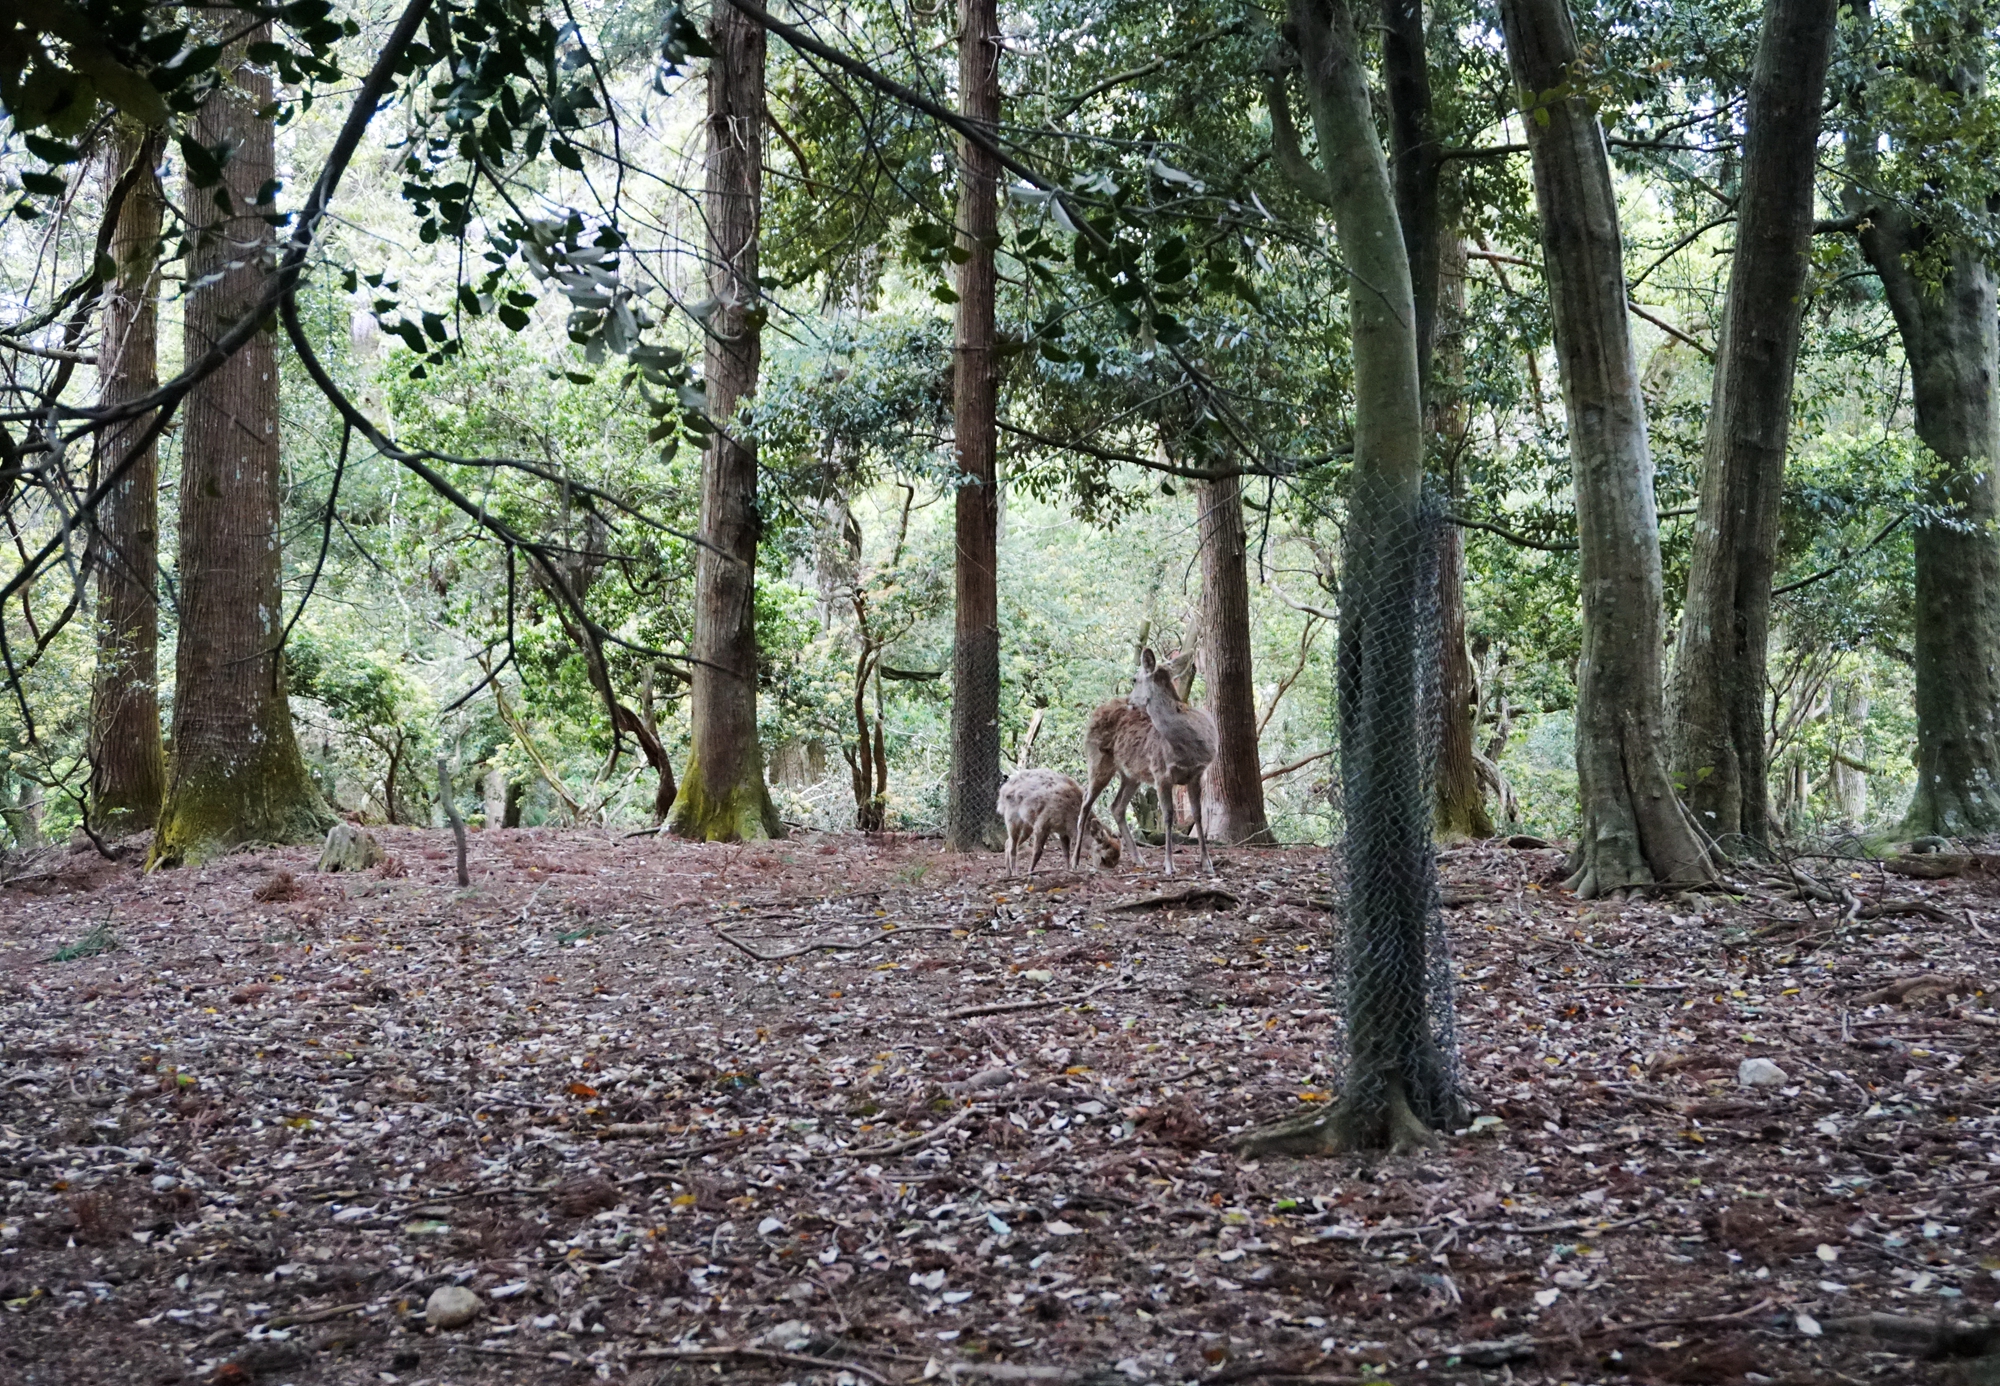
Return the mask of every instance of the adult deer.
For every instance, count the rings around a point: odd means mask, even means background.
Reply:
[[[1129,698],[1108,700],[1093,711],[1088,724],[1084,745],[1090,778],[1073,842],[1079,847],[1084,840],[1084,821],[1115,772],[1121,781],[1111,810],[1125,851],[1136,853],[1126,817],[1127,806],[1141,784],[1151,784],[1158,792],[1165,829],[1165,873],[1173,875],[1174,786],[1187,785],[1202,869],[1212,874],[1202,814],[1202,775],[1215,753],[1217,732],[1211,715],[1182,701],[1170,667],[1157,661],[1151,648],[1141,650],[1141,669]],[[1080,866],[1080,851],[1072,851],[1071,868]]]

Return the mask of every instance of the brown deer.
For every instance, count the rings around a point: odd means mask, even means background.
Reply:
[[[1213,875],[1205,834],[1201,797],[1203,772],[1215,754],[1217,733],[1211,714],[1183,702],[1169,666],[1158,662],[1151,648],[1141,650],[1141,669],[1129,698],[1108,700],[1092,712],[1084,744],[1090,779],[1079,820],[1077,840],[1081,840],[1082,824],[1115,772],[1121,781],[1111,809],[1125,851],[1136,853],[1126,818],[1127,806],[1141,784],[1151,784],[1158,792],[1165,828],[1165,873],[1173,875],[1174,786],[1186,785],[1203,869]]]
[[[1120,859],[1120,845],[1095,814],[1079,814],[1083,796],[1079,784],[1064,773],[1040,768],[1015,771],[1002,786],[998,798],[998,809],[1007,830],[1007,871],[1010,876],[1017,873],[1017,852],[1023,840],[1033,841],[1029,877],[1034,875],[1049,836],[1059,838],[1066,863],[1072,855],[1072,829],[1080,820],[1082,829],[1095,844],[1095,861],[1104,868],[1115,867]],[[1081,840],[1074,855],[1080,856]]]

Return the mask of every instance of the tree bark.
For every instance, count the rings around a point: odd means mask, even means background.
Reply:
[[[280,561],[279,389],[271,334],[262,331],[186,396],[179,502],[179,617],[170,777],[152,851],[155,863],[197,862],[244,841],[301,842],[317,838],[335,821],[306,769],[291,722],[280,643],[285,618]],[[186,359],[205,351],[256,299],[273,264],[273,230],[256,210],[253,198],[274,174],[274,126],[260,111],[272,101],[270,75],[241,59],[238,47],[222,60],[226,76],[195,117],[192,137],[208,147],[226,143],[234,152],[224,170],[227,212],[216,189],[186,189],[190,250],[184,327]],[[265,26],[248,36],[248,44],[269,38]]]
[[[1576,745],[1582,824],[1568,885],[1583,899],[1659,882],[1705,882],[1712,873],[1703,848],[1689,825],[1668,774],[1663,717],[1663,586],[1646,419],[1630,332],[1618,212],[1603,133],[1589,100],[1572,90],[1578,49],[1565,0],[1501,0],[1501,19],[1530,145],[1554,328],[1569,428],[1580,550],[1583,644],[1578,670]]]
[[[765,30],[731,5],[715,5],[708,37],[715,51],[708,77],[706,206],[709,289],[714,303],[704,361],[709,414],[715,425],[702,470],[701,534],[707,543],[697,551],[695,631],[690,696],[691,751],[673,804],[672,831],[697,840],[738,841],[780,837],[784,832],[765,785],[757,722],[755,576],[760,525],[756,504],[757,457],[741,407],[755,394],[761,361],[761,329],[766,315],[758,283],[766,48]]]
[[[1958,242],[1938,248],[1935,233],[1899,209],[1877,209],[1860,238],[1865,255],[1881,277],[1909,364],[1917,435],[1937,459],[1921,490],[1924,504],[1947,519],[1918,518],[1913,538],[1915,565],[1914,623],[1915,707],[1918,726],[1918,776],[1903,831],[1913,835],[1980,835],[2000,830],[2000,535],[1995,460],[2000,457],[2000,418],[1996,418],[1995,379],[2000,370],[1994,273],[1974,247]],[[1941,251],[1945,275],[1936,288],[1920,282],[1909,262],[1913,254]]]
[[[1422,0],[1381,0],[1382,65],[1389,110],[1390,166],[1400,229],[1410,265],[1420,391],[1428,401],[1441,285],[1442,231],[1439,204],[1441,162],[1433,131],[1433,106]]]
[[[958,241],[968,257],[958,268],[953,371],[954,436],[961,482],[955,497],[956,556],[950,783],[946,830],[947,851],[999,850],[1005,840],[996,807],[1001,774],[999,637],[997,595],[998,504],[996,458],[997,426],[994,251],[997,243],[998,163],[987,150],[962,139],[959,144]],[[986,129],[997,129],[1000,111],[999,38],[996,0],[959,0],[959,83],[962,115]]]
[[[1203,573],[1203,638],[1197,646],[1209,707],[1218,731],[1216,753],[1204,776],[1203,799],[1206,835],[1223,844],[1274,845],[1263,798],[1251,640],[1245,531],[1239,479],[1233,476],[1200,483],[1196,490],[1200,550]]]
[[[166,789],[167,769],[157,695],[158,468],[156,447],[149,443],[120,483],[105,496],[96,513],[96,657],[91,706],[90,805],[93,827],[108,833],[149,829],[156,821]],[[112,183],[139,159],[147,165],[126,197],[109,249],[118,273],[106,287],[100,353],[100,403],[107,408],[151,393],[157,386],[158,253],[165,202],[154,167],[161,148],[159,137],[121,120],[116,124],[106,177]],[[112,469],[151,424],[150,414],[106,430],[100,443],[99,466]]]
[[[1380,1148],[1405,1151],[1431,1143],[1433,1130],[1453,1123],[1461,1107],[1429,1013],[1428,952],[1436,885],[1430,813],[1419,763],[1416,617],[1426,565],[1421,499],[1424,441],[1410,268],[1382,144],[1376,132],[1353,19],[1345,0],[1292,0],[1287,34],[1298,51],[1340,252],[1348,274],[1348,311],[1353,360],[1354,446],[1337,669],[1341,771],[1347,814],[1345,907],[1349,1065],[1342,1097],[1334,1108],[1252,1134],[1244,1148],[1275,1153]],[[1269,87],[1281,167],[1298,164],[1281,79]]]
[[[1772,580],[1776,559],[1793,384],[1814,218],[1814,180],[1823,95],[1837,12],[1836,0],[1767,0],[1749,96],[1744,158],[1726,314],[1713,383],[1692,560],[1669,694],[1673,774],[1702,833],[1719,842],[1739,834],[1761,844],[1769,837],[1768,773],[1764,710]]]
[[[1442,524],[1438,529],[1437,598],[1439,617],[1439,692],[1441,710],[1434,790],[1437,835],[1443,839],[1482,839],[1494,835],[1493,820],[1486,807],[1475,746],[1477,681],[1466,639],[1464,530],[1454,524]],[[1439,309],[1435,355],[1443,369],[1432,374],[1428,405],[1433,433],[1444,456],[1446,491],[1455,504],[1462,495],[1460,462],[1470,421],[1462,392],[1465,253],[1463,242],[1453,235],[1443,247],[1439,263]]]
[[[505,769],[495,768],[488,770],[482,780],[482,788],[484,808],[482,831],[492,831],[505,826],[509,789],[509,782]]]

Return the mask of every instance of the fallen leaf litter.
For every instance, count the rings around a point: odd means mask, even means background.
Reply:
[[[1426,1157],[1241,1163],[1231,1136],[1332,1091],[1335,998],[1327,986],[1325,856],[1309,850],[1223,852],[1216,887],[1138,872],[1007,880],[996,857],[948,858],[927,842],[819,836],[744,848],[535,829],[474,836],[471,890],[456,889],[446,833],[382,830],[389,859],[369,874],[317,875],[311,850],[264,849],[152,878],[78,853],[0,895],[0,1360],[20,1383],[668,1380],[718,1370],[767,1382],[1337,1382],[1373,1378],[1686,1381],[1924,1379],[1924,1354],[1984,1351],[2000,1268],[2000,1124],[1990,872],[1869,882],[1865,915],[1858,878],[1819,908],[1754,899],[1580,904],[1554,883],[1559,853],[1480,846],[1443,855],[1472,1122]]]

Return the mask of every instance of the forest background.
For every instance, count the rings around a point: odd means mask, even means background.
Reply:
[[[722,420],[755,446],[756,715],[777,817],[792,824],[937,830],[950,813],[957,493],[952,342],[967,249],[960,133],[921,106],[961,107],[961,15],[911,4],[782,10],[849,64],[773,39],[763,60],[755,304],[720,302],[704,187],[712,16],[649,4],[439,6],[394,96],[366,128],[297,290],[297,317],[337,387],[398,447],[423,453],[459,500],[355,430],[275,333],[283,673],[307,771],[329,805],[366,820],[433,822],[441,754],[473,822],[651,824],[667,795],[633,722],[681,769],[690,755],[703,451],[715,413],[696,364],[731,310],[762,337],[753,409]],[[1125,688],[1142,643],[1195,653],[1194,699],[1208,698],[1219,624],[1247,631],[1263,807],[1279,840],[1329,840],[1337,627],[1355,395],[1346,274],[1271,87],[1285,72],[1284,16],[1231,4],[1055,3],[998,9],[1000,146],[1041,182],[1003,171],[997,227],[999,758],[1078,772],[1087,710]],[[1935,491],[1891,303],[1863,248],[1858,193],[1952,212],[1950,236],[1983,247],[1991,16],[1967,6],[1843,11],[1834,45],[1776,562],[1764,730],[1775,828],[1790,835],[1882,832],[1902,822],[1916,776],[1914,543],[1924,528],[1968,525]],[[1582,632],[1570,450],[1525,125],[1496,14],[1440,3],[1417,15],[1440,245],[1427,383],[1428,484],[1444,568],[1463,571],[1462,614],[1440,584],[1439,683],[1461,694],[1480,808],[1448,826],[1573,837],[1580,824],[1573,727]],[[5,616],[21,696],[2,708],[8,830],[20,846],[77,828],[90,801],[103,654],[77,498],[98,462],[33,463],[38,410],[51,385],[88,398],[103,342],[95,317],[67,336],[61,312],[103,261],[107,206],[137,147],[116,78],[49,95],[25,20],[14,20],[2,169],[17,205],[0,230],[12,468],[6,513],[20,580],[51,538],[77,537],[15,586]],[[1660,536],[1666,631],[1681,618],[1742,181],[1746,106],[1761,6],[1681,3],[1579,5],[1574,83],[1608,133]],[[245,64],[270,73],[273,171],[248,201],[282,240],[350,115],[347,97],[405,10],[313,1],[240,17],[277,22]],[[201,208],[241,167],[198,131],[151,145],[167,208],[156,250],[110,266],[154,285],[162,381],[183,370],[186,305],[222,272],[199,262]],[[182,424],[159,435],[159,650],[181,638]],[[200,19],[168,8],[150,19],[150,85],[187,107],[240,54],[157,37]],[[1920,75],[1882,95],[1883,52],[1944,52],[1956,86]],[[1234,515],[1248,599],[1233,613],[1214,591]],[[474,69],[519,31],[535,70],[513,84]],[[1365,61],[1393,80],[1394,25],[1364,31]],[[173,725],[174,659],[161,655],[158,715]],[[495,541],[494,519],[541,551]]]

